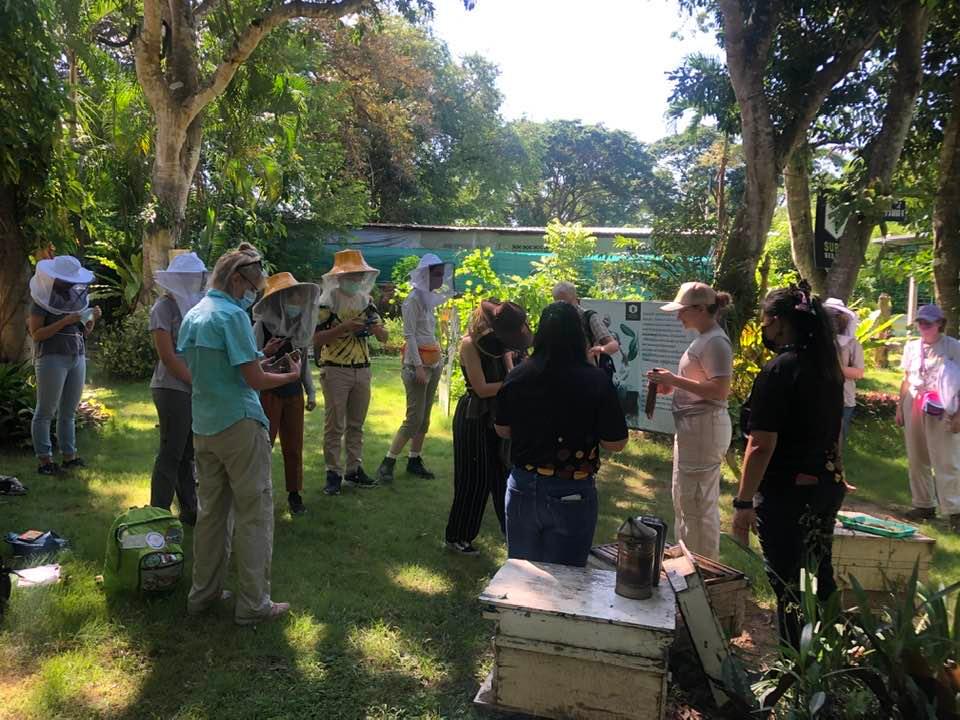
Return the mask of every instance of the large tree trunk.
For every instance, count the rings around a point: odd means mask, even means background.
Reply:
[[[210,76],[201,82],[198,25],[204,16],[220,6],[219,0],[210,0],[197,4],[189,0],[143,0],[143,21],[134,41],[134,55],[137,77],[156,118],[156,154],[152,176],[152,191],[157,203],[156,217],[146,229],[143,242],[143,286],[140,301],[149,302],[154,286],[153,273],[167,265],[169,251],[181,242],[189,193],[200,157],[202,134],[202,115],[205,108],[223,92],[237,71],[268,33],[291,19],[305,17],[331,19],[351,14],[373,4],[373,0],[296,0],[264,2],[263,14],[251,21],[248,26],[225,41],[222,60]]]
[[[183,113],[172,113],[162,121],[158,120],[156,138],[156,155],[152,177],[152,188],[157,204],[156,219],[148,225],[143,238],[143,285],[140,300],[145,303],[152,297],[154,286],[153,274],[167,266],[170,250],[180,245],[184,228],[187,203],[195,172],[199,162],[202,137],[202,114],[190,121]]]
[[[725,46],[729,73],[740,108],[742,123],[742,143],[745,160],[746,180],[743,202],[735,217],[726,245],[718,263],[716,282],[718,286],[731,293],[734,299],[735,314],[731,321],[736,341],[739,337],[739,329],[753,313],[756,303],[756,288],[755,271],[763,250],[776,205],[778,166],[775,135],[764,87],[763,78],[766,56],[777,20],[777,16],[758,18],[768,26],[767,34],[762,33],[758,43],[749,37],[739,0],[720,0],[726,35]]]
[[[812,200],[809,184],[810,152],[804,142],[791,152],[784,171],[784,177],[791,234],[791,246],[794,263],[802,276],[809,280],[815,293],[824,297],[837,297],[847,302],[853,289],[874,229],[888,205],[876,202],[869,211],[851,214],[839,239],[839,249],[830,269],[815,268],[813,255],[814,229],[811,213]],[[898,35],[893,82],[880,130],[864,151],[867,169],[853,193],[860,196],[868,191],[883,195],[890,191],[891,181],[909,129],[922,79],[922,48],[929,20],[928,10],[917,0],[903,8],[903,21]]]
[[[778,98],[791,107],[791,116],[777,132],[774,127],[769,105],[765,80],[771,45],[787,9],[781,0],[756,3],[748,15],[741,0],[717,0],[722,15],[727,66],[740,110],[746,174],[745,195],[718,266],[717,284],[734,295],[736,312],[731,324],[736,337],[742,324],[752,316],[757,303],[755,272],[766,242],[777,200],[778,176],[795,147],[803,141],[823,102],[834,86],[856,66],[880,35],[880,15],[875,11],[865,17],[858,30],[833,39],[835,44],[825,43],[822,63],[807,63],[812,69],[809,77],[800,79],[791,96]]]
[[[814,261],[814,220],[811,210],[811,195],[809,183],[810,165],[811,161],[809,147],[805,144],[790,155],[783,173],[791,240],[791,251],[794,264],[802,276],[809,281],[815,294],[822,296],[826,288],[826,272],[822,269],[816,268]]]
[[[27,311],[29,300],[29,284],[31,269],[22,232],[18,222],[14,198],[16,193],[10,188],[0,186],[0,362],[16,362],[26,358],[29,350],[27,340]]]
[[[938,184],[933,216],[934,244],[934,276],[937,301],[947,316],[947,332],[955,337],[960,330],[960,74],[953,81],[951,92],[952,97],[950,118],[945,131],[940,157]]]
[[[867,169],[862,185],[857,189],[860,193],[869,189],[883,196],[890,192],[892,178],[901,154],[913,118],[914,108],[921,86],[923,76],[922,51],[929,22],[928,4],[915,0],[902,9],[902,23],[897,39],[893,81],[880,131],[864,151]],[[874,203],[869,211],[851,215],[841,235],[835,261],[827,273],[825,294],[847,301],[853,289],[874,229],[890,205],[883,203]]]

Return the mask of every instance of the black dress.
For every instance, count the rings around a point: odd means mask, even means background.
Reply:
[[[501,531],[505,533],[505,514],[504,509],[507,477],[509,470],[502,457],[500,439],[493,428],[496,397],[481,398],[474,393],[464,372],[467,390],[457,403],[453,423],[454,477],[454,497],[448,520],[445,535],[447,542],[472,543],[478,534],[489,494],[500,524]],[[501,382],[507,376],[503,356],[505,349],[492,333],[481,337],[476,342],[485,380],[489,383]]]

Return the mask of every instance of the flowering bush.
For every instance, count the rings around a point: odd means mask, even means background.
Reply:
[[[856,393],[858,410],[872,417],[879,419],[891,419],[895,417],[896,411],[899,401],[899,397],[895,394],[876,391],[861,391]]]

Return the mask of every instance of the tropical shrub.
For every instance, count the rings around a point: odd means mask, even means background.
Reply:
[[[32,416],[36,402],[36,393],[33,367],[29,362],[0,364],[0,445],[7,447],[26,447],[30,445]]]
[[[110,377],[118,379],[143,380],[151,377],[157,359],[149,327],[149,309],[144,307],[139,309],[118,322],[112,323],[103,328],[99,335],[96,351],[96,363]]]

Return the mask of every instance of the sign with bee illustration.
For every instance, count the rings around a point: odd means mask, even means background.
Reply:
[[[584,299],[581,304],[585,311],[595,311],[621,347],[612,356],[615,367],[613,379],[628,426],[635,429],[653,432],[671,433],[675,431],[672,412],[672,397],[668,395],[657,396],[652,415],[649,419],[642,410],[645,404],[647,391],[646,373],[655,367],[666,368],[676,372],[681,357],[694,336],[683,328],[675,313],[665,313],[658,309],[665,303],[638,301],[605,301]]]

